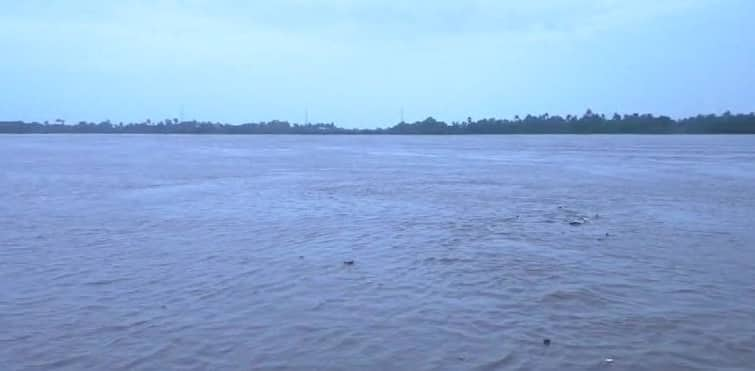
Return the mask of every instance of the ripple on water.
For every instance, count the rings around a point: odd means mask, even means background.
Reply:
[[[0,368],[4,370],[318,369],[621,370],[749,370],[755,362],[755,293],[752,176],[755,172],[755,143],[750,137],[551,137],[297,137],[64,136],[0,137],[4,180],[0,185]]]

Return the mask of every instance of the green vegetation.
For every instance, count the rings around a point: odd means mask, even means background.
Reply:
[[[465,121],[448,123],[430,118],[412,123],[401,122],[391,127],[376,129],[349,129],[338,127],[331,123],[305,124],[293,124],[286,121],[277,121],[243,124],[239,125],[169,119],[157,122],[149,120],[139,123],[117,124],[107,121],[98,123],[80,122],[74,125],[67,124],[62,120],[57,120],[53,123],[24,122],[18,121],[0,122],[0,133],[92,133],[115,134],[424,134],[433,135],[456,134],[755,134],[755,113],[743,114],[701,115],[677,120],[664,116],[655,116],[650,114],[614,115],[610,117],[588,111],[580,117],[569,115],[565,117],[548,115],[517,117],[513,119],[486,119],[474,120],[469,118]]]

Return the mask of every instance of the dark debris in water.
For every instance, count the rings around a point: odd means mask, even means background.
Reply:
[[[342,263],[345,265],[354,265],[355,263],[355,261],[353,260],[347,260]]]
[[[546,337],[543,341],[543,344],[546,346],[550,346],[551,344],[551,339],[547,338]]]

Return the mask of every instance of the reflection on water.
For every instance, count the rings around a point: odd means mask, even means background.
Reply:
[[[675,370],[750,369],[755,362],[755,197],[755,137],[701,136],[317,137],[279,136],[0,136],[0,369],[7,370],[321,369],[326,370],[383,369],[429,370],[444,369]]]

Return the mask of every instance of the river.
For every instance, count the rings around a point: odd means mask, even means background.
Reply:
[[[5,370],[500,370],[752,370],[755,355],[755,136],[334,136],[0,135],[0,369]]]

